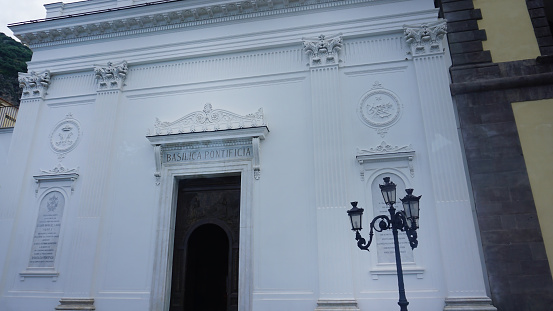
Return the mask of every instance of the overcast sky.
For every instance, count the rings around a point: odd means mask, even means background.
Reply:
[[[9,36],[13,37],[13,33],[7,28],[7,24],[37,19],[45,18],[46,14],[46,11],[43,5],[48,3],[63,2],[67,3],[81,1],[83,0],[0,0],[0,32],[2,32]]]

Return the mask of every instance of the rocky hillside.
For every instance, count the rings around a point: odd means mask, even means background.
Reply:
[[[26,62],[30,60],[32,55],[32,51],[29,48],[0,32],[0,97],[18,106],[21,93],[18,84],[18,72],[27,72],[27,67]]]

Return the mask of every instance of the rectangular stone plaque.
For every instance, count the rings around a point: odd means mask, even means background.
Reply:
[[[50,192],[40,201],[39,212],[32,245],[31,255],[28,266],[38,268],[53,268],[56,255],[57,248],[61,223],[65,201],[63,194],[57,191]]]
[[[201,148],[173,147],[162,149],[162,163],[185,162],[191,162],[215,160],[221,160],[241,158],[252,158],[253,156],[252,145],[242,145],[238,146],[231,146],[227,147],[203,149]]]

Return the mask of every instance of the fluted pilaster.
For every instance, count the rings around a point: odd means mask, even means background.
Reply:
[[[446,302],[453,298],[467,302],[458,304],[456,310],[491,310],[487,307],[494,309],[489,302],[486,308],[481,308],[482,299],[487,299],[480,258],[478,241],[472,211],[463,160],[461,146],[458,135],[453,105],[449,91],[449,81],[442,43],[445,32],[445,20],[434,23],[417,26],[405,26],[405,38],[411,50],[415,68],[424,123],[424,128],[428,149],[432,184],[438,221],[442,257],[444,264],[443,268],[447,290]],[[474,305],[474,301],[478,301],[479,306]]]
[[[34,144],[35,134],[41,109],[44,105],[43,100],[50,82],[50,72],[46,70],[40,73],[33,72],[29,73],[19,73],[19,83],[23,93],[18,113],[18,118],[12,135],[11,142],[10,151],[8,155],[6,170],[3,175],[0,186],[0,194],[4,201],[0,209],[0,219],[12,219],[15,215],[19,204],[21,191],[22,185],[27,177],[33,178],[27,174],[29,157],[33,154],[32,147]]]
[[[315,203],[317,211],[317,220],[319,279],[319,302],[317,310],[327,309],[331,307],[335,310],[342,310],[346,304],[349,310],[356,307],[353,298],[353,288],[351,266],[347,263],[351,262],[348,244],[344,243],[348,231],[343,222],[336,221],[345,217],[347,208],[347,180],[345,174],[347,161],[345,157],[342,142],[344,138],[340,104],[339,56],[342,40],[340,35],[328,38],[322,35],[314,39],[304,39],[304,49],[309,57],[309,61],[311,76],[311,95],[313,120],[315,184]]]
[[[76,273],[72,273],[68,278],[64,298],[81,297],[87,297],[95,291],[92,287],[95,273],[95,266],[102,213],[106,203],[106,198],[108,194],[111,170],[111,161],[113,145],[113,139],[118,108],[121,96],[121,88],[126,77],[127,64],[124,62],[116,66],[109,62],[106,67],[95,66],[94,70],[96,75],[97,87],[97,93],[94,105],[94,114],[92,119],[96,125],[91,134],[88,155],[83,173],[83,177],[81,203],[79,208],[73,235],[72,243],[74,247],[71,266]]]

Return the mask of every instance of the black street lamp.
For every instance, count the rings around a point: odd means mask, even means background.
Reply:
[[[419,201],[421,197],[412,195],[413,189],[406,189],[407,195],[401,199],[404,209],[403,211],[396,211],[394,205],[396,202],[396,185],[390,181],[390,177],[384,177],[385,185],[379,185],[385,202],[390,207],[388,209],[390,216],[384,215],[377,216],[371,221],[370,226],[369,241],[367,242],[361,235],[359,231],[362,229],[362,216],[364,209],[357,207],[358,202],[351,202],[352,208],[347,211],[350,218],[353,231],[356,231],[356,238],[358,247],[362,250],[369,250],[374,235],[373,230],[380,232],[391,228],[393,234],[397,272],[399,292],[399,299],[398,304],[400,307],[400,311],[408,311],[406,306],[410,303],[406,300],[401,261],[398,238],[398,230],[405,231],[409,240],[410,245],[414,250],[418,245],[416,228],[418,230],[419,212]],[[378,226],[374,225],[378,220]]]

